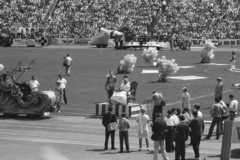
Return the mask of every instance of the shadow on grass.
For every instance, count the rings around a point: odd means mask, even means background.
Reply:
[[[236,148],[238,149],[233,149],[231,152],[231,158],[238,159],[240,159],[240,148]]]
[[[215,158],[220,158],[222,156],[220,155],[211,155],[213,156],[208,156],[206,157]]]
[[[93,119],[91,118],[101,119],[103,116],[90,115],[87,117],[84,118],[87,119]]]
[[[102,152],[106,150],[102,149],[88,149],[90,150],[86,150],[84,151],[95,152]]]
[[[115,152],[111,152],[99,153],[102,154],[122,154],[124,153],[119,153],[119,151]]]
[[[152,67],[149,65],[145,65],[147,66],[135,66],[135,68],[147,68],[150,69],[148,68],[157,69],[156,67]]]
[[[11,119],[23,121],[33,121],[48,120],[52,118],[50,117],[35,117],[31,116],[33,117],[23,116],[0,116],[0,119],[4,120],[5,119]]]
[[[212,108],[210,107],[203,107],[205,108],[201,108],[201,110],[210,110]]]
[[[166,81],[164,82],[157,80],[158,81],[153,81],[147,82],[151,84],[154,83],[172,83],[170,81]]]
[[[231,152],[231,158],[236,159],[240,159],[240,153],[239,155],[240,151],[240,147],[239,149],[233,149]],[[209,156],[207,157],[214,158],[220,158],[221,157],[221,153],[220,155],[215,155]]]

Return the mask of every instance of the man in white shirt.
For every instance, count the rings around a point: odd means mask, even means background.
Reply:
[[[66,70],[66,76],[70,76],[70,67],[73,61],[71,57],[69,55],[68,53],[66,57],[64,57],[64,61]]]
[[[238,102],[231,93],[229,96],[229,97],[231,101],[230,104],[228,104],[229,109],[230,121],[234,121],[235,118],[237,114],[238,108]]]
[[[127,78],[124,78],[123,82],[120,87],[120,90],[123,91],[129,92],[130,90],[130,83],[129,83]]]
[[[35,76],[32,76],[30,82],[29,80],[29,84],[33,92],[37,92],[40,85],[41,84],[37,81],[39,80],[36,80]]]
[[[173,122],[175,126],[179,123],[179,119],[177,115],[176,114],[176,109],[174,108],[172,108],[172,114]]]
[[[59,78],[57,81],[59,83],[60,83],[59,89],[60,87],[63,91],[63,98],[66,105],[68,105],[66,94],[66,89],[67,83],[66,79],[63,78],[61,74],[60,73]]]

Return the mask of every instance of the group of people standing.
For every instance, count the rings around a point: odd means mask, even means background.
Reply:
[[[200,156],[199,151],[199,147],[201,139],[204,129],[204,122],[202,117],[202,113],[198,110],[201,106],[199,104],[195,104],[195,109],[192,110],[193,117],[191,121],[184,117],[189,117],[189,113],[185,112],[185,109],[182,113],[173,108],[168,111],[168,115],[164,118],[162,118],[162,112],[155,112],[155,121],[150,125],[150,117],[146,113],[146,107],[141,105],[140,114],[136,117],[137,125],[137,133],[139,140],[139,148],[138,152],[142,150],[142,139],[145,139],[146,145],[146,150],[149,151],[149,131],[149,126],[152,126],[152,133],[151,138],[154,142],[154,160],[158,159],[159,146],[161,149],[162,155],[164,160],[169,160],[167,152],[173,152],[175,149],[175,156],[176,160],[179,160],[180,158],[185,159],[185,141],[187,141],[189,136],[191,136],[191,143],[197,160]],[[112,113],[113,108],[110,105],[107,110],[110,111],[103,116],[102,123],[105,128],[105,146],[104,150],[108,150],[108,140],[111,135],[111,149],[116,151],[115,142],[115,130],[108,130],[108,124],[113,123],[117,123],[117,119],[114,113]],[[123,153],[123,144],[125,140],[126,149],[128,154],[130,152],[129,141],[129,136],[128,131],[130,128],[130,123],[126,118],[126,114],[122,112],[122,117],[118,123],[119,134],[120,144],[120,149],[119,153]]]
[[[205,125],[204,124],[203,115],[200,109],[201,107],[199,103],[195,103],[192,108],[190,104],[190,95],[187,88],[183,87],[182,89],[183,93],[182,92],[181,108],[173,108],[167,111],[167,116],[163,118],[162,111],[163,113],[163,108],[166,104],[162,94],[153,90],[152,96],[146,99],[145,103],[153,102],[154,104],[152,116],[152,123],[150,123],[150,117],[146,113],[146,108],[144,105],[140,106],[140,113],[136,120],[138,124],[139,152],[142,150],[142,139],[145,139],[147,149],[149,152],[149,126],[153,127],[152,128],[152,133],[151,138],[154,142],[154,160],[158,159],[159,146],[161,149],[162,155],[164,160],[169,160],[167,153],[175,151],[175,160],[185,159],[185,144],[190,136],[190,141],[189,145],[192,145],[196,160],[199,160],[200,156],[200,151],[199,153],[201,139],[204,132]],[[215,101],[210,111],[210,113],[213,118],[209,131],[205,139],[210,139],[215,125],[217,125],[216,134],[216,139],[219,139],[220,135],[223,134],[223,121],[229,117],[232,122],[237,114],[238,108],[238,102],[231,93],[229,96],[230,102],[231,103],[227,104],[222,100],[223,94],[223,85],[221,77],[217,77],[217,82],[215,86],[215,91],[214,95]],[[129,121],[125,118],[126,114],[124,112],[121,119],[118,124],[120,140],[120,153],[124,152],[123,151],[123,143],[125,139],[126,149],[129,154],[129,145],[128,130],[130,127]],[[109,132],[107,128],[108,123],[117,122],[116,116],[112,112],[112,105],[108,108],[109,112],[103,116],[102,124],[106,127],[105,145],[105,149],[108,149],[108,139],[111,134],[112,141],[112,149],[116,149],[114,145],[115,130]],[[111,76],[112,80],[113,88],[116,87],[117,80],[116,80],[115,76],[112,76],[111,73],[107,76]]]
[[[56,82],[56,86],[55,90],[57,91],[61,98],[63,102],[67,105],[68,105],[68,103],[66,94],[67,80],[64,78],[63,78],[62,74],[59,74],[58,77],[59,77],[57,81]],[[34,92],[38,92],[40,85],[40,84],[38,80],[35,76],[32,76],[30,81],[28,83],[33,93]],[[71,66],[73,61],[71,57],[70,57],[68,53],[66,57],[64,57],[63,67],[64,66],[66,70],[66,76],[70,76],[70,66]],[[58,112],[60,112],[60,108],[58,108]]]

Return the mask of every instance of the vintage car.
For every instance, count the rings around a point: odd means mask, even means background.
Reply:
[[[94,36],[90,39],[89,44],[98,46],[96,47],[99,48],[106,48],[108,46],[114,46],[116,47],[114,43],[119,40],[117,39],[122,36],[114,36],[114,32],[123,33],[125,38],[124,39],[125,42],[124,43],[131,41],[134,37],[134,32],[130,31],[131,30],[126,27],[124,27],[120,29],[115,31],[116,30],[109,30],[102,28],[101,28],[99,33],[97,34],[99,35]]]
[[[14,69],[6,72],[2,74],[0,74],[0,112],[1,112],[6,116],[16,116],[20,114],[24,114],[28,116],[40,117],[49,114],[49,112],[58,112],[60,109],[62,98],[56,90],[52,89],[50,89],[46,91],[40,91],[36,92],[32,91],[31,87],[30,86],[27,82],[23,82],[19,81],[15,78],[14,74],[18,72],[23,72],[31,68],[31,66],[27,66],[25,67],[17,67]]]
[[[98,46],[96,47],[99,48],[105,48],[107,47],[109,42],[108,43],[109,39],[109,35],[105,33],[101,32],[103,33],[98,34],[100,35],[95,36],[90,39],[89,44],[94,45]]]

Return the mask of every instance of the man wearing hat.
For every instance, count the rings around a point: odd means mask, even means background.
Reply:
[[[184,87],[181,89],[183,90],[182,99],[182,109],[186,107],[187,108],[190,110],[191,110],[190,101],[190,95],[187,91],[187,89],[188,88]]]
[[[219,98],[219,95],[222,99],[223,98],[222,94],[223,90],[223,84],[220,76],[219,78],[218,76],[217,80],[217,84],[215,86],[215,98]]]
[[[128,130],[130,127],[129,121],[124,117],[126,117],[126,113],[123,112],[121,115],[122,117],[123,118],[119,120],[118,127],[119,131],[120,145],[120,153],[123,153],[123,141],[125,141],[125,145],[126,147],[127,153],[129,153],[129,149]]]

